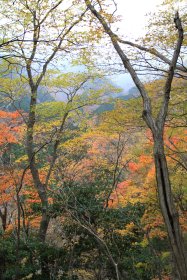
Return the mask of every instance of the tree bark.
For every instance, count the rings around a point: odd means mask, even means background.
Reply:
[[[27,125],[27,152],[29,160],[30,168],[34,184],[35,187],[39,195],[41,201],[42,207],[42,218],[40,224],[39,235],[39,239],[44,243],[45,239],[49,222],[50,219],[48,213],[48,201],[47,190],[45,184],[42,183],[40,179],[36,161],[35,162],[34,143],[34,130],[35,120],[36,108],[37,90],[38,89],[33,86],[32,85],[31,92],[31,97],[30,106],[29,119]]]
[[[165,223],[167,230],[171,247],[173,252],[174,261],[176,268],[178,272],[178,276],[180,280],[184,280],[187,279],[187,268],[185,260],[185,252],[183,244],[184,244],[179,222],[179,216],[174,203],[173,198],[169,176],[169,170],[168,172],[167,162],[164,150],[164,144],[162,134],[159,134],[154,136],[154,155],[156,174],[157,186],[160,206]]]
[[[5,204],[4,208],[4,212],[3,213],[0,208],[0,217],[1,218],[3,231],[5,232],[7,227],[7,207]]]

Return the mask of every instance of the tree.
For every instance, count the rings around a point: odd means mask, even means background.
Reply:
[[[34,128],[36,121],[36,106],[39,86],[45,76],[47,68],[59,50],[66,50],[73,44],[69,42],[68,36],[71,34],[72,29],[81,21],[85,13],[85,10],[80,12],[76,11],[73,16],[73,22],[72,19],[72,6],[69,4],[67,9],[63,7],[63,1],[56,1],[48,5],[48,1],[25,1],[19,0],[21,1],[7,1],[7,4],[3,11],[9,20],[4,26],[7,36],[15,31],[10,28],[10,21],[14,26],[15,30],[19,35],[15,37],[20,39],[13,41],[6,46],[5,52],[11,52],[12,55],[18,59],[25,72],[26,70],[27,77],[24,77],[20,71],[20,74],[22,79],[28,84],[30,92],[30,105],[28,119],[26,120],[27,128],[27,153],[29,162],[29,166],[33,179],[34,185],[38,192],[42,205],[42,219],[40,225],[39,235],[41,240],[44,242],[49,222],[48,207],[47,186],[52,168],[52,164],[45,183],[42,182],[39,175],[39,171],[36,162],[35,144],[34,135]],[[60,16],[61,22],[56,23],[54,17],[54,13],[57,13],[57,7],[59,10],[59,14],[64,12],[64,17]],[[66,112],[62,118],[61,123],[61,127],[58,133],[62,132],[68,113]],[[54,151],[53,161],[55,161],[55,155],[59,140],[56,140]],[[45,52],[47,46],[47,53]]]
[[[148,94],[127,56],[120,46],[118,39],[111,29],[103,15],[99,12],[96,9],[89,0],[85,0],[86,5],[90,10],[94,16],[98,19],[104,30],[108,35],[113,45],[123,64],[125,69],[127,69],[140,92],[143,102],[143,117],[147,125],[152,132],[154,141],[154,156],[156,172],[157,185],[160,205],[166,226],[174,260],[178,273],[178,277],[182,280],[187,278],[187,266],[182,235],[179,223],[179,219],[174,202],[173,197],[165,153],[164,149],[163,132],[168,110],[172,82],[183,40],[183,30],[180,18],[178,13],[175,14],[175,23],[178,33],[178,38],[172,58],[169,62],[169,68],[165,83],[163,97],[163,101],[160,107],[158,115],[154,118],[152,114],[151,102]]]

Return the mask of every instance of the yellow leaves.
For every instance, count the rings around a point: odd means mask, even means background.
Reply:
[[[28,156],[26,155],[24,155],[20,157],[16,160],[15,159],[15,163],[24,163],[28,162]]]
[[[132,221],[131,223],[127,224],[124,229],[120,230],[116,230],[116,232],[117,232],[123,236],[125,236],[129,235],[134,236],[133,230],[137,227],[135,225]]]
[[[142,102],[140,98],[135,98],[137,99],[126,100],[128,101],[121,100],[117,100],[115,104],[115,109],[111,111],[107,112],[105,112],[102,116],[102,122],[100,126],[104,131],[111,131],[111,133],[118,132],[125,132],[129,130],[134,128],[134,126],[138,126],[144,122],[140,123],[142,111],[141,102]]]
[[[140,262],[136,264],[135,265],[136,268],[141,268],[146,269],[148,265],[147,263]]]
[[[15,100],[16,100],[17,97],[20,97],[20,95],[24,95],[26,94],[24,93],[28,91],[28,87],[25,82],[24,82],[18,77],[10,78],[9,76],[11,75],[10,72],[7,78],[0,76],[0,87],[1,91],[5,94],[3,95],[6,96]]]
[[[61,101],[57,101],[53,102],[45,102],[41,104],[38,104],[36,108],[36,112],[39,118],[39,120],[45,120],[46,122],[46,118],[51,121],[51,118],[53,121],[57,121],[53,119],[55,118],[57,119],[63,116],[65,112],[66,108],[66,106],[65,102]]]
[[[60,144],[59,148],[60,148],[70,153],[77,153],[81,151],[82,150],[84,150],[87,145],[86,138],[84,135],[83,136],[74,138],[74,139],[69,140],[64,143]]]
[[[92,272],[87,271],[83,269],[77,269],[79,270],[75,270],[77,276],[78,275],[80,278],[78,279],[83,279],[92,280],[94,276]]]
[[[52,76],[50,80],[49,82],[48,80],[48,86],[53,87],[65,89],[72,88],[76,87],[83,82],[89,79],[89,73],[82,72],[78,73],[72,72],[69,72],[61,74],[59,72],[58,75]]]
[[[139,244],[144,248],[145,246],[146,248],[149,243],[147,238],[146,237],[145,235],[141,243]]]

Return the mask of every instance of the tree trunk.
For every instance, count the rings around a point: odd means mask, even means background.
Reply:
[[[165,154],[164,150],[164,146],[163,137],[161,133],[157,133],[159,134],[153,136],[154,138],[154,155],[156,172],[156,176],[158,191],[159,200],[162,213],[166,226],[172,250],[174,261],[178,274],[180,280],[187,280],[187,268],[185,258],[185,252],[183,244],[184,244],[182,234],[180,229],[178,213],[175,206],[171,189],[171,184],[169,178],[169,173]]]
[[[42,183],[40,179],[39,172],[35,158],[34,141],[34,127],[36,119],[36,113],[37,91],[37,87],[36,87],[31,84],[31,95],[30,108],[29,117],[27,125],[27,152],[29,160],[30,168],[34,184],[35,187],[41,200],[42,210],[42,218],[40,224],[39,235],[39,239],[43,242],[45,242],[46,235],[49,222],[50,219],[48,213],[48,202],[47,189],[46,185]]]
[[[7,206],[4,206],[4,214],[1,210],[0,208],[0,219],[1,217],[3,231],[5,232],[7,227]]]
[[[45,242],[45,240],[49,223],[50,219],[50,217],[48,211],[48,202],[47,191],[45,189],[45,185],[41,185],[40,188],[40,189],[44,191],[39,191],[39,195],[41,200],[42,208],[42,218],[40,223],[39,234],[39,239],[43,242]]]

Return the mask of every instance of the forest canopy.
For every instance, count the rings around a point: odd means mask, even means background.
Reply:
[[[58,0],[0,0],[0,7],[0,199],[0,279],[5,280],[45,279],[80,280],[170,280],[187,280],[187,98],[187,48],[187,9],[185,1],[166,0],[148,18],[147,33],[136,39],[129,39],[121,27],[122,15],[118,5],[119,0]],[[125,87],[119,87],[112,78],[123,74]],[[133,84],[129,90],[125,77],[131,77]]]

